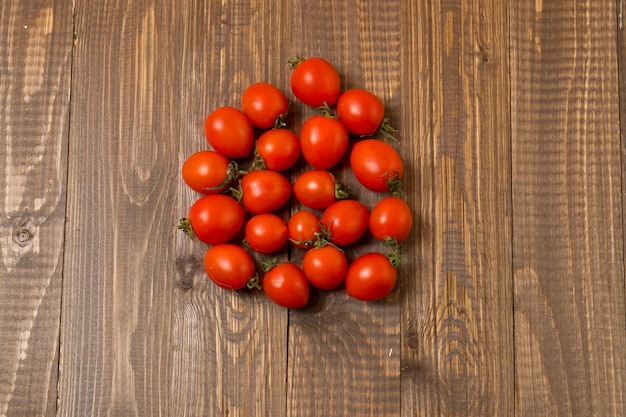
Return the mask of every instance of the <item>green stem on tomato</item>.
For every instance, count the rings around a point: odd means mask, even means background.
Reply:
[[[307,59],[297,56],[295,57],[289,58],[287,61],[289,68],[293,70],[294,69],[301,63],[305,61]]]
[[[395,238],[391,237],[387,237],[382,242],[391,249],[389,249],[388,257],[392,266],[397,269],[401,265],[402,261],[401,246],[399,242]]]
[[[192,228],[190,221],[186,218],[182,218],[179,222],[177,229],[182,230],[191,240],[195,240],[195,235]]]
[[[251,290],[255,289],[257,290],[261,290],[262,288],[261,284],[260,283],[260,278],[258,273],[257,273],[252,277],[250,278],[246,285],[247,289]]]
[[[399,143],[399,141],[394,135],[399,131],[393,127],[389,118],[385,117],[382,122],[378,130],[382,136],[395,142]]]
[[[317,110],[324,116],[333,119],[338,120],[339,118],[337,112],[330,107],[325,101],[322,106],[318,107]]]
[[[350,197],[350,196],[348,192],[348,187],[338,182],[335,182],[335,198],[338,200],[346,199]]]
[[[393,196],[398,197],[402,196],[403,193],[402,188],[402,184],[403,184],[398,171],[389,171],[384,174],[387,179],[386,185],[388,190]]]

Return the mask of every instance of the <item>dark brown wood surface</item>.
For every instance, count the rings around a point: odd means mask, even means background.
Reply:
[[[626,309],[623,194],[625,189],[626,56],[622,1],[393,1],[255,0],[108,1],[0,0],[0,377],[0,416],[626,416]],[[404,261],[395,290],[381,302],[363,303],[347,297],[343,291],[313,292],[311,306],[296,311],[277,307],[259,292],[226,292],[207,282],[202,265],[204,245],[189,241],[175,226],[196,198],[180,178],[180,167],[188,155],[207,146],[202,127],[205,116],[220,105],[238,106],[244,87],[256,81],[274,82],[292,99],[289,122],[295,130],[314,110],[295,102],[289,88],[288,57],[323,56],[338,68],[343,88],[365,87],[382,98],[398,132],[398,148],[406,163],[405,196],[414,212],[415,228],[403,246]],[[370,208],[381,196],[360,190],[345,161],[334,172]],[[351,257],[385,247],[368,238],[346,252]],[[293,248],[281,257],[299,263],[304,252]],[[280,213],[285,216],[301,207],[294,203]],[[304,167],[291,171],[293,180]]]

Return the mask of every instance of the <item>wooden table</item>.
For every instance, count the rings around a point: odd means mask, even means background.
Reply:
[[[624,157],[626,92],[626,54],[621,1],[389,0],[324,1],[302,0],[171,1],[1,0],[0,9],[0,416],[626,416],[626,324],[624,256]],[[309,308],[291,311],[274,305],[260,293],[231,293],[208,283],[201,265],[205,247],[176,231],[177,222],[197,196],[182,183],[179,169],[188,155],[207,146],[201,127],[208,112],[222,105],[238,105],[242,90],[253,81],[276,83],[291,98],[287,59],[295,55],[324,57],[338,67],[344,88],[365,87],[381,96],[396,127],[406,165],[405,196],[415,213],[415,229],[406,242],[396,290],[381,302],[365,303],[348,298],[344,291],[316,292]],[[295,129],[315,111],[293,102],[289,123]],[[368,239],[347,251],[350,258],[381,246]],[[345,165],[336,171],[339,178],[356,186]],[[358,197],[371,206],[381,196],[360,192]],[[293,250],[290,258],[297,263],[302,253]]]

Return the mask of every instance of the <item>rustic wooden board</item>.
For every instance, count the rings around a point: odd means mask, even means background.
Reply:
[[[616,47],[616,3],[611,1],[595,2],[577,1],[572,3],[535,1],[513,3],[511,11],[511,95],[513,146],[513,208],[515,292],[515,349],[516,415],[619,416],[626,414],[626,334],[624,296],[623,202],[621,192],[618,74]]]
[[[55,415],[58,368],[58,340],[60,313],[65,215],[65,199],[72,36],[72,12],[70,3],[61,1],[4,2],[0,3],[0,164],[0,307],[0,415]]]

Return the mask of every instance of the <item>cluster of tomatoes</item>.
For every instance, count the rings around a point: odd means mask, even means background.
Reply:
[[[204,260],[204,267],[209,278],[220,287],[228,289],[261,288],[272,301],[287,308],[304,307],[308,302],[311,285],[321,290],[333,290],[344,285],[348,296],[369,301],[385,297],[395,286],[400,256],[400,244],[411,231],[413,218],[410,208],[400,196],[401,181],[404,173],[403,161],[395,148],[385,141],[373,138],[378,133],[389,137],[394,131],[384,113],[384,105],[378,97],[363,88],[341,91],[339,75],[333,65],[321,58],[292,59],[291,90],[297,101],[321,110],[303,122],[298,134],[284,126],[289,104],[283,92],[274,85],[260,82],[251,85],[243,92],[240,109],[226,106],[215,109],[206,117],[204,131],[211,150],[203,150],[189,156],[182,166],[182,176],[188,187],[203,195],[190,207],[187,217],[181,220],[179,228],[208,245]],[[349,155],[349,168],[363,187],[381,195],[381,199],[370,209],[349,194],[336,180],[331,170],[343,159],[349,148],[349,138],[356,138]],[[364,254],[349,262],[343,249],[359,241],[368,231],[389,246],[389,253],[373,252]],[[301,264],[268,258],[282,250],[288,245],[305,250]],[[283,208],[293,196],[305,208],[291,214],[286,221]],[[292,183],[286,174],[303,159],[307,167]],[[248,161],[250,167],[244,172],[240,167],[241,161]],[[267,259],[257,267],[257,259]]]

